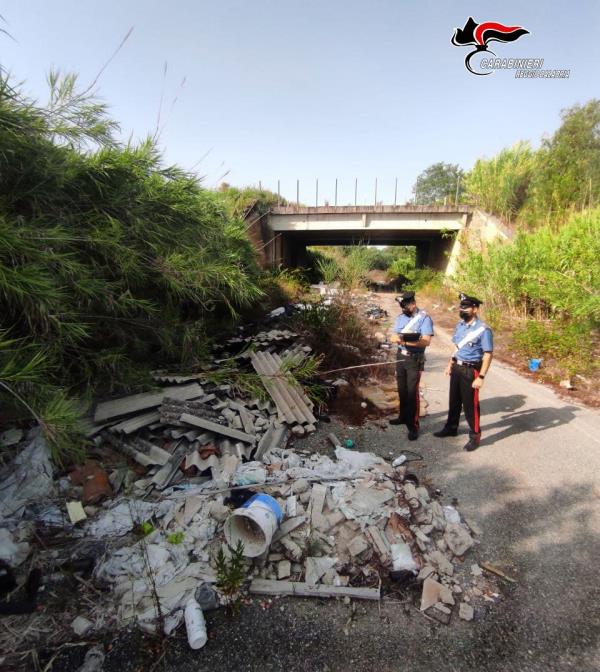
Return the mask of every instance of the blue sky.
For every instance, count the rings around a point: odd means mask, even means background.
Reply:
[[[228,170],[226,180],[234,185],[261,184],[275,190],[280,178],[282,195],[295,199],[296,179],[301,181],[301,201],[314,203],[315,178],[319,178],[319,198],[333,200],[333,180],[339,179],[339,203],[353,201],[354,179],[359,180],[359,202],[372,203],[374,182],[378,177],[378,199],[392,203],[397,176],[399,203],[408,198],[416,175],[433,162],[447,161],[469,168],[479,156],[489,156],[520,139],[538,140],[558,127],[561,109],[600,96],[598,66],[600,62],[600,2],[490,2],[382,0],[173,0],[169,3],[152,0],[5,0],[0,11],[14,41],[0,37],[0,61],[35,99],[46,99],[45,77],[51,66],[79,73],[81,83],[90,83],[131,26],[131,37],[100,79],[99,92],[121,125],[124,137],[142,138],[155,130],[161,92],[164,88],[163,121],[167,121],[159,139],[167,160],[204,174],[206,186],[213,187]],[[518,80],[508,71],[480,78],[469,74],[462,63],[468,50],[449,43],[455,27],[461,27],[471,14],[478,23],[485,21],[524,26],[532,33],[511,44],[494,44],[497,56],[545,58],[544,68],[571,69],[567,80]]]

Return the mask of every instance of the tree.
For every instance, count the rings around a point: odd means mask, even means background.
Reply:
[[[545,139],[538,154],[538,167],[531,186],[532,208],[539,216],[550,216],[554,219],[562,219],[569,208],[581,208],[596,204],[600,195],[600,100],[592,99],[584,105],[576,105],[562,111],[562,124],[550,139]]]
[[[415,204],[442,204],[446,201],[449,203],[454,203],[457,197],[457,185],[458,187],[458,198],[459,202],[463,191],[463,178],[464,174],[461,168],[456,164],[448,164],[441,161],[430,166],[419,175],[413,187],[414,201]]]

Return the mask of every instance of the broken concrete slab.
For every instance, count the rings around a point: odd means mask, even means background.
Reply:
[[[305,561],[305,580],[307,584],[312,585],[316,584],[328,570],[335,566],[338,558],[322,557],[312,557],[308,556]]]
[[[444,535],[444,539],[455,556],[462,556],[473,546],[474,542],[466,527],[465,527],[459,523],[448,523]]]
[[[348,545],[348,550],[351,556],[355,557],[359,555],[367,549],[370,546],[362,535],[358,535],[352,539]]]
[[[473,607],[465,602],[461,602],[459,606],[459,618],[466,621],[472,621],[474,617],[474,611]]]
[[[146,413],[138,415],[132,418],[124,420],[114,425],[110,426],[110,432],[121,433],[128,435],[156,422],[160,420],[160,411],[151,411]]]
[[[328,586],[320,584],[312,585],[301,582],[272,581],[261,579],[254,579],[250,585],[250,593],[284,596],[315,597],[348,597],[351,599],[379,600],[381,597],[380,588],[358,588],[346,586]]]
[[[374,549],[378,555],[382,564],[386,566],[391,563],[391,547],[387,539],[381,530],[374,526],[370,526],[365,529],[365,534],[371,543]]]
[[[284,555],[292,561],[294,562],[298,562],[302,559],[303,552],[302,548],[297,544],[289,537],[284,537],[279,540],[281,544],[284,548]]]
[[[442,589],[441,589],[439,594],[441,602],[445,604],[453,606],[456,603],[452,594],[452,590],[447,586],[443,585]]]
[[[302,525],[307,522],[306,516],[297,516],[297,517],[288,519],[283,522],[273,536],[273,540],[274,542],[279,540],[286,536],[291,532]]]
[[[289,560],[279,560],[277,567],[277,576],[278,580],[282,580],[288,578],[291,573],[291,564]]]
[[[380,509],[384,504],[394,497],[394,492],[386,488],[380,489],[373,487],[367,487],[360,485],[355,490],[349,501],[350,508],[355,512],[357,516],[365,516],[373,513]]]
[[[309,508],[311,519],[311,525],[314,527],[319,527],[322,520],[322,511],[325,500],[327,489],[323,484],[314,484],[312,489]]]
[[[441,551],[437,550],[428,554],[428,557],[431,564],[433,564],[440,573],[447,576],[453,576],[454,572],[454,568],[452,564],[444,554]]]
[[[433,578],[437,578],[436,570],[433,566],[429,565],[425,565],[420,571],[417,577],[417,581],[423,581],[429,577]]]
[[[94,421],[98,422],[140,411],[160,406],[165,397],[169,397],[180,400],[184,400],[196,398],[203,395],[203,388],[197,383],[180,386],[166,387],[156,392],[151,392],[132,395],[109,401],[98,403],[94,416]]]
[[[424,611],[440,602],[440,596],[444,586],[440,583],[431,578],[426,578],[423,583],[423,587],[421,601],[420,610]]]
[[[218,424],[214,422],[185,413],[180,418],[183,423],[202,428],[221,435],[236,439],[243,442],[253,444],[256,440],[256,436],[250,435],[240,431]]]

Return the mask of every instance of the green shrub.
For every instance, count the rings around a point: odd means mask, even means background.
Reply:
[[[74,404],[68,398],[124,390],[143,384],[151,367],[172,365],[194,367],[200,363],[212,334],[219,333],[242,309],[255,303],[262,295],[255,252],[247,236],[244,221],[233,212],[224,196],[202,188],[196,177],[176,167],[166,167],[153,140],[121,146],[110,136],[116,125],[106,117],[106,107],[76,93],[74,77],[52,76],[53,109],[39,108],[11,86],[5,77],[0,78],[0,310],[6,339],[19,342],[20,354],[12,347],[0,349],[0,405],[20,405],[30,417],[38,419],[59,452],[76,442],[74,425],[68,426]]]

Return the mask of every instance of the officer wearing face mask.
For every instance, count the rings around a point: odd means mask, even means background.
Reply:
[[[396,299],[401,307],[402,313],[396,320],[393,331],[395,335],[391,340],[399,344],[397,356],[396,368],[400,410],[398,418],[392,419],[389,425],[406,425],[408,429],[408,439],[412,441],[418,439],[420,405],[419,384],[424,367],[425,357],[425,348],[430,344],[433,333],[433,323],[431,317],[417,307],[414,292],[405,292]]]
[[[433,435],[437,437],[456,436],[463,407],[470,430],[468,443],[463,448],[469,452],[478,448],[481,438],[479,392],[482,387],[493,357],[493,334],[489,326],[479,319],[478,310],[482,302],[478,299],[461,293],[460,298],[459,314],[461,321],[457,326],[452,340],[455,345],[455,350],[446,369],[446,375],[450,375],[449,410],[445,426]]]

